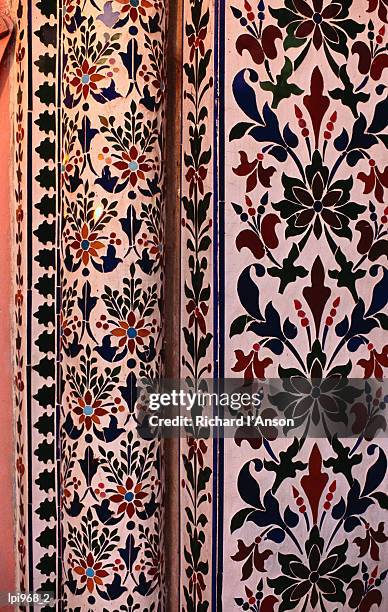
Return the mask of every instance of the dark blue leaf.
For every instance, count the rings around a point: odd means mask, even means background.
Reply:
[[[240,301],[245,310],[253,317],[259,320],[263,318],[260,309],[260,294],[258,286],[251,278],[251,271],[256,273],[257,278],[265,275],[265,268],[260,264],[254,264],[245,268],[238,280],[237,289]]]
[[[355,336],[355,337],[350,339],[347,344],[347,347],[350,352],[356,352],[361,345],[363,345],[365,341],[364,341],[363,337],[359,336]]]
[[[253,138],[259,142],[270,142],[284,146],[285,144],[280,132],[278,119],[275,113],[274,113],[266,102],[263,109],[263,116],[265,125],[258,126],[252,129],[249,133]]]
[[[345,151],[348,145],[349,141],[349,136],[344,127],[341,133],[334,141],[334,146],[337,151]]]
[[[283,131],[283,137],[285,142],[289,147],[294,148],[298,146],[299,141],[297,135],[290,129],[289,124],[290,123],[287,123]]]
[[[370,306],[366,314],[367,317],[372,316],[386,307],[388,299],[388,270],[383,270],[383,275],[380,281],[375,285]]]
[[[119,54],[126,69],[128,73],[129,81],[132,82],[136,80],[136,75],[142,61],[142,55],[138,53],[138,42],[136,37],[132,37],[128,43],[126,53],[120,52]]]
[[[292,529],[296,527],[297,526],[299,522],[299,518],[298,514],[292,511],[289,506],[287,506],[284,515],[284,520],[288,527],[292,528]]]
[[[102,170],[101,178],[96,179],[95,183],[99,185],[106,191],[110,193],[118,193],[124,190],[126,186],[128,181],[124,181],[122,184],[118,184],[119,180],[118,177],[112,177],[110,168],[107,164]]]
[[[288,317],[287,318],[284,323],[283,327],[283,331],[284,335],[287,339],[293,339],[296,337],[298,330],[296,326],[292,323]]]
[[[240,19],[242,16],[242,12],[236,8],[232,6],[231,9],[232,12],[234,16],[238,19]]]
[[[284,162],[286,160],[288,155],[287,151],[284,147],[277,145],[279,146],[274,146],[269,150],[269,154],[274,157],[280,162]]]
[[[112,79],[110,83],[109,87],[101,89],[101,96],[103,100],[104,103],[115,99],[121,97],[121,95],[116,91],[115,86],[113,79]]]
[[[284,541],[285,537],[285,533],[282,529],[278,528],[273,528],[266,534],[266,538],[273,541],[277,543],[280,543]]]
[[[112,245],[108,244],[107,253],[101,257],[102,262],[102,268],[103,272],[107,273],[113,271],[123,259],[116,257],[116,248]]]
[[[266,306],[265,315],[265,320],[260,322],[255,321],[249,325],[248,330],[253,332],[262,337],[271,337],[280,339],[283,338],[283,335],[281,327],[281,323],[279,314],[274,307],[270,301]]]
[[[108,601],[114,600],[121,596],[122,594],[128,590],[126,586],[122,586],[121,580],[121,576],[117,573],[115,573],[113,582],[110,584],[105,584],[105,591],[97,587],[97,591],[102,598]]]
[[[126,381],[126,386],[120,386],[119,389],[121,395],[127,405],[130,415],[134,412],[136,402],[138,397],[139,391],[137,384],[137,380],[135,374],[132,372],[127,376]]]
[[[240,471],[237,484],[239,493],[244,502],[256,508],[263,508],[260,497],[260,487],[258,482],[252,475],[250,471],[254,469],[257,473],[261,471],[263,467],[262,461],[258,459],[254,459],[245,463],[245,464]]]
[[[369,469],[367,473],[366,479],[362,495],[368,495],[372,492],[375,491],[382,482],[385,476],[387,467],[387,460],[384,451],[376,445],[374,443],[367,448],[368,455],[372,455],[377,448],[379,455],[376,461]]]
[[[374,116],[371,124],[369,127],[368,131],[372,133],[377,133],[381,132],[387,128],[388,124],[388,98],[386,98],[380,102],[376,105],[375,110]]]
[[[343,320],[336,325],[335,330],[337,336],[342,337],[346,335],[349,329],[349,321],[347,316],[345,316]]]
[[[347,162],[350,167],[354,167],[362,158],[363,160],[364,155],[362,151],[356,150],[352,150],[354,151],[349,152],[347,156]]]
[[[133,205],[129,205],[127,209],[127,216],[119,219],[122,228],[124,232],[127,235],[130,248],[134,245],[136,236],[139,232],[142,225],[142,220],[138,219],[136,213],[135,207]]]
[[[135,562],[141,549],[141,546],[135,547],[135,539],[132,533],[127,538],[125,548],[118,549],[119,554],[123,560],[128,571],[132,571],[133,565]]]
[[[97,297],[91,297],[91,285],[89,281],[86,281],[82,289],[82,297],[78,299],[78,306],[83,315],[83,321],[88,322],[90,318],[90,314],[96,305],[97,301]]]
[[[355,528],[361,524],[360,518],[353,516],[346,518],[344,522],[344,528],[347,533],[348,533],[354,530]]]
[[[343,516],[345,512],[346,506],[344,499],[341,496],[341,498],[337,504],[333,507],[332,512],[332,517],[336,520],[340,520]]]
[[[260,124],[262,124],[262,120],[257,107],[256,94],[254,90],[245,80],[246,71],[248,72],[251,82],[256,83],[258,82],[258,75],[253,69],[243,69],[235,76],[232,87],[233,93],[237,103],[243,112],[251,119]]]
[[[276,355],[281,355],[283,352],[284,348],[283,344],[280,340],[276,339],[271,339],[265,342],[265,344],[266,348],[268,348]]]

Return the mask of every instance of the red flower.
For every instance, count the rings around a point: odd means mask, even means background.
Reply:
[[[364,75],[370,74],[371,78],[376,81],[380,80],[384,68],[388,67],[388,53],[379,52],[383,50],[376,47],[374,50],[372,55],[372,49],[363,41],[356,41],[352,47],[352,53],[359,55],[358,68],[359,72]],[[376,39],[377,44],[383,42],[383,37],[385,33],[385,25],[379,29]]]
[[[143,484],[139,483],[134,486],[132,478],[128,477],[124,486],[121,485],[117,486],[117,492],[109,498],[112,502],[120,504],[117,510],[118,513],[126,513],[131,519],[136,510],[143,507],[143,500],[147,497],[147,493],[141,489]]]
[[[63,9],[64,16],[64,20],[68,26],[70,24],[72,19],[74,16],[76,10],[80,3],[80,0],[64,0]]]
[[[262,540],[261,536],[257,536],[252,544],[246,545],[240,538],[237,543],[238,549],[236,554],[230,557],[235,561],[245,561],[242,568],[242,573],[241,580],[247,580],[251,575],[253,571],[253,566],[258,572],[262,573],[267,571],[265,567],[265,561],[274,553],[269,549],[265,550],[262,552],[259,551],[259,546]]]
[[[244,380],[253,380],[255,377],[259,379],[265,378],[265,369],[273,362],[271,358],[267,357],[262,360],[259,359],[258,354],[260,347],[258,344],[254,344],[251,351],[246,356],[242,350],[235,350],[235,354],[237,361],[232,370],[235,372],[240,372],[244,371]]]
[[[69,338],[71,336],[72,332],[68,319],[65,319],[62,312],[61,311],[60,318],[61,342],[63,346],[67,347]]]
[[[256,158],[249,162],[247,154],[243,151],[239,151],[240,159],[240,165],[232,170],[237,176],[247,176],[246,185],[246,191],[249,192],[253,190],[256,186],[258,181],[265,187],[269,188],[271,185],[270,180],[275,171],[275,168],[271,166],[264,169],[262,161],[264,156],[260,153],[257,154]]]
[[[121,171],[121,178],[124,179],[128,177],[132,186],[135,187],[139,179],[144,180],[145,176],[145,173],[149,171],[151,167],[147,162],[145,154],[140,155],[136,147],[132,145],[128,153],[124,151],[120,160],[113,163],[114,167]]]
[[[86,222],[81,229],[81,233],[77,232],[76,231],[75,236],[76,240],[71,243],[71,247],[76,250],[76,258],[82,258],[83,265],[88,265],[90,257],[99,257],[97,250],[104,248],[104,244],[96,239],[98,235],[96,232],[89,233],[89,229]]]
[[[140,345],[144,344],[143,338],[150,336],[150,331],[144,327],[144,319],[139,319],[138,323],[134,313],[130,312],[126,321],[119,321],[119,327],[112,329],[112,335],[119,338],[119,347],[123,346],[127,343],[128,348],[131,353],[135,351],[136,344]]]
[[[188,460],[191,461],[195,455],[201,468],[204,466],[203,455],[207,452],[207,448],[206,443],[202,440],[198,440],[191,437],[188,440],[189,451],[188,452]]]
[[[374,12],[378,7],[378,15],[381,21],[385,22],[386,23],[388,22],[387,18],[388,8],[387,6],[388,4],[387,0],[368,0],[369,4],[367,11],[368,13]]]
[[[370,548],[370,555],[372,560],[376,561],[380,561],[379,552],[379,544],[385,543],[388,539],[384,532],[384,523],[380,522],[376,531],[367,523],[365,524],[366,532],[364,538],[358,537],[354,539],[354,543],[358,546],[360,550],[359,557],[365,556]]]
[[[388,166],[386,166],[382,172],[378,169],[374,160],[369,160],[370,172],[368,176],[365,172],[360,172],[357,176],[364,184],[364,194],[368,194],[374,191],[374,194],[378,202],[384,203],[384,187],[388,189]]]
[[[374,349],[373,345],[369,343],[368,348],[370,353],[369,359],[362,359],[357,362],[357,364],[364,368],[364,379],[370,378],[373,376],[376,378],[381,380],[383,377],[383,367],[388,367],[388,345],[384,346],[381,353],[378,353],[376,349]]]
[[[193,326],[195,320],[197,320],[199,328],[204,335],[206,332],[206,321],[205,317],[208,312],[208,307],[205,302],[200,302],[198,307],[196,303],[193,299],[190,299],[186,306],[187,313],[190,315],[189,320],[189,327]]]
[[[186,180],[190,183],[189,190],[189,194],[191,198],[196,184],[198,184],[199,191],[203,196],[204,192],[204,186],[203,182],[207,175],[207,169],[203,166],[201,166],[196,170],[192,165],[188,170],[186,174]]]
[[[78,94],[82,91],[82,96],[86,99],[91,89],[94,92],[98,90],[97,83],[105,78],[103,75],[96,73],[98,67],[93,65],[89,66],[89,62],[85,59],[82,64],[82,66],[75,69],[76,76],[72,79],[71,83],[76,89],[76,93]]]
[[[189,61],[192,62],[194,58],[195,50],[198,49],[201,56],[204,56],[205,49],[204,45],[204,41],[206,37],[207,32],[207,28],[202,28],[197,35],[195,34],[191,34],[188,39],[188,44],[190,47],[190,56]]]
[[[190,594],[195,590],[196,590],[199,601],[202,601],[202,594],[205,589],[205,584],[203,575],[200,571],[196,571],[189,567],[188,566],[187,572],[189,579],[189,590]]]
[[[314,46],[318,50],[322,45],[324,38],[333,43],[338,44],[340,39],[336,25],[336,19],[341,13],[343,8],[341,3],[331,2],[323,9],[323,0],[313,0],[313,8],[305,0],[294,0],[294,5],[297,12],[304,18],[295,31],[295,38],[305,39],[312,34],[312,38]],[[334,19],[334,23],[329,23]]]
[[[139,15],[145,17],[147,14],[146,9],[152,7],[152,3],[148,0],[114,0],[122,5],[120,9],[120,13],[129,13],[130,18],[134,22],[137,20]]]
[[[236,49],[241,56],[244,50],[248,51],[251,56],[253,61],[258,65],[263,64],[266,58],[273,60],[277,57],[277,50],[275,44],[275,39],[282,39],[282,34],[278,27],[270,25],[263,29],[260,39],[257,38],[251,34],[245,33],[239,36],[236,42]]]
[[[86,583],[87,588],[90,593],[92,593],[94,589],[95,585],[103,586],[103,582],[102,578],[108,577],[108,572],[102,569],[102,562],[95,563],[92,553],[89,553],[87,557],[86,562],[84,560],[80,560],[80,565],[75,567],[74,570],[77,574],[81,576],[81,583]]]
[[[101,407],[102,401],[98,400],[92,401],[93,399],[90,391],[87,391],[84,398],[78,398],[77,401],[78,404],[73,410],[78,417],[79,415],[79,424],[85,423],[86,429],[89,431],[93,423],[100,425],[100,417],[105,415],[108,411]]]

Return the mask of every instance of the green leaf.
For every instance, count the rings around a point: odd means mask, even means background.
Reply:
[[[272,104],[272,108],[277,108],[281,100],[291,97],[291,95],[300,95],[304,91],[294,84],[289,84],[288,81],[292,74],[293,70],[292,62],[289,58],[285,58],[285,63],[280,73],[276,78],[276,83],[272,83],[271,81],[265,81],[260,83],[260,85],[263,90],[272,92],[273,97]]]
[[[248,516],[252,513],[253,509],[251,508],[243,508],[234,515],[231,520],[231,523],[230,527],[231,533],[233,533],[238,529],[243,526],[243,525],[246,521]]]
[[[242,138],[250,128],[254,126],[254,124],[252,123],[246,122],[242,122],[237,124],[231,129],[229,136],[229,141],[230,141]]]
[[[307,467],[307,463],[299,461],[293,461],[297,455],[300,449],[300,443],[296,437],[294,440],[286,450],[279,453],[279,463],[265,460],[264,463],[265,468],[269,471],[273,471],[276,475],[272,490],[274,494],[282,482],[288,478],[295,478],[298,471],[302,471]]]
[[[232,322],[230,329],[230,338],[231,338],[236,335],[238,335],[244,332],[246,327],[248,323],[254,320],[253,318],[247,315],[242,315],[238,317]]]
[[[362,460],[362,454],[354,454],[350,456],[350,448],[343,445],[335,434],[332,441],[332,447],[337,457],[331,457],[323,462],[325,467],[332,468],[335,474],[343,474],[347,480],[350,486],[353,484],[353,480],[352,471],[353,467],[360,464]]]

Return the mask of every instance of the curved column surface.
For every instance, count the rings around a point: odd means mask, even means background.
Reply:
[[[17,472],[17,494],[18,588],[23,591],[54,591],[60,610],[156,610],[162,607],[163,592],[161,447],[158,441],[147,440],[137,421],[135,407],[139,378],[155,379],[162,374],[162,317],[164,277],[164,207],[165,3],[149,0],[81,3],[77,1],[26,3],[22,0],[16,6],[16,36],[14,86],[14,149],[15,203],[14,245],[15,299],[14,351]]]
[[[64,8],[60,68],[62,76],[62,117],[60,188],[62,194],[58,252],[60,259],[60,349],[62,385],[58,392],[61,408],[62,547],[63,563],[63,595],[66,609],[156,610],[162,598],[162,564],[161,460],[159,443],[142,438],[136,418],[135,406],[138,377],[152,379],[161,375],[163,279],[163,184],[165,69],[165,5],[151,0],[135,2],[69,3]]]

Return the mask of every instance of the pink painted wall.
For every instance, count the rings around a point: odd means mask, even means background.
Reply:
[[[8,49],[0,64],[0,210],[1,214],[0,225],[0,262],[1,267],[0,276],[0,491],[1,509],[0,532],[1,536],[0,547],[0,592],[13,591],[15,587],[14,520],[13,478],[14,474],[13,439],[13,414],[11,394],[12,385],[11,374],[11,322],[10,313],[11,291],[11,221],[10,198],[10,183],[9,179],[11,159],[11,126],[9,92],[10,56],[11,44]],[[12,610],[3,607],[0,610]]]

